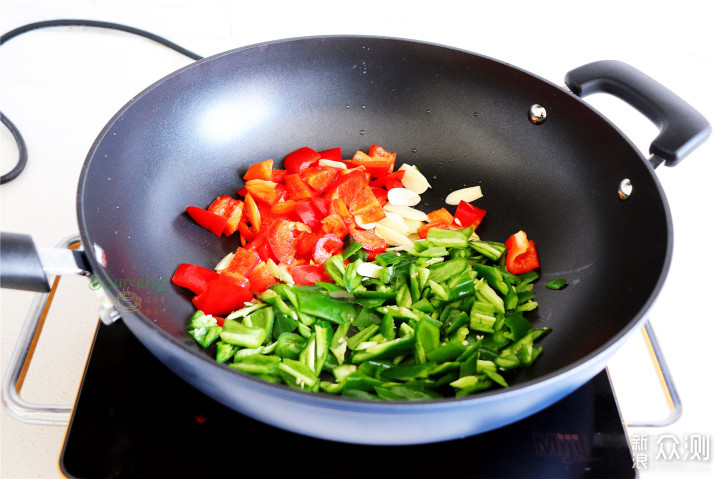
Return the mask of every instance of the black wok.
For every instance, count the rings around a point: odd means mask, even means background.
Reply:
[[[561,399],[595,375],[629,335],[641,325],[668,272],[672,247],[672,229],[668,205],[652,167],[662,162],[672,166],[708,137],[711,130],[705,119],[679,99],[637,71],[615,61],[584,66],[568,74],[567,83],[579,95],[605,90],[635,105],[661,127],[650,163],[613,125],[570,92],[512,66],[471,53],[430,44],[393,39],[354,37],[321,37],[272,42],[235,50],[202,60],[164,78],[136,96],[109,122],[90,150],[79,181],[77,209],[87,268],[101,281],[136,280],[107,290],[128,327],[155,356],[190,384],[237,411],[282,428],[327,439],[369,444],[408,444],[445,440],[482,432],[521,419]],[[531,368],[518,374],[510,387],[465,398],[406,403],[378,403],[304,392],[232,371],[201,351],[185,333],[186,322],[193,309],[189,293],[168,283],[180,261],[211,267],[238,245],[238,237],[218,238],[199,227],[183,212],[187,205],[206,206],[218,196],[241,187],[241,173],[252,163],[273,158],[278,169],[283,155],[303,145],[319,150],[340,146],[346,157],[375,143],[398,153],[398,161],[418,165],[433,184],[420,206],[427,211],[440,207],[450,190],[481,183],[485,197],[475,203],[489,212],[478,230],[481,238],[502,241],[521,228],[537,243],[541,264],[541,283],[557,277],[567,278],[570,286],[559,292],[536,287],[539,308],[532,318],[535,326],[554,330],[542,342],[544,352]],[[39,289],[46,281],[38,265],[12,270],[18,245],[24,245],[24,238],[4,236],[5,285]],[[540,125],[529,120],[528,111],[534,103],[543,106],[548,116]],[[633,193],[623,202],[617,194],[624,179],[630,179]],[[127,303],[128,289],[137,307]]]

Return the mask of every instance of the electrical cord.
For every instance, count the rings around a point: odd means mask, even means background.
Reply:
[[[58,19],[31,23],[14,29],[0,36],[0,46],[13,38],[30,31],[50,27],[58,27],[79,26],[108,29],[121,31],[137,35],[152,40],[194,60],[199,60],[203,57],[177,44],[150,32],[126,25],[110,22],[79,19]],[[5,184],[20,175],[27,163],[28,154],[24,140],[20,132],[6,116],[0,112],[0,120],[11,133],[17,145],[19,153],[18,161],[11,171],[0,177],[0,184]]]

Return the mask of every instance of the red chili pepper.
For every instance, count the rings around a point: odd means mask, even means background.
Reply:
[[[178,286],[189,289],[196,294],[200,294],[206,289],[209,282],[217,278],[219,275],[216,271],[205,268],[201,266],[191,264],[181,263],[170,280]]]
[[[217,236],[221,236],[225,228],[227,221],[224,217],[198,207],[190,206],[185,209],[186,211],[195,222],[204,228],[210,231]]]
[[[507,249],[506,264],[508,272],[515,274],[521,274],[532,270],[540,266],[536,247],[534,241],[528,239],[526,233],[521,230],[516,233],[506,240],[505,245]]]
[[[314,165],[321,157],[320,153],[308,147],[303,147],[287,155],[284,159],[283,164],[286,170],[290,173],[298,173]]]

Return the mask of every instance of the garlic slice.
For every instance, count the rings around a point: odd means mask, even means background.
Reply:
[[[423,221],[407,219],[404,218],[403,221],[410,233],[410,234],[417,233],[418,229],[425,223]]]
[[[417,209],[407,206],[395,205],[387,204],[382,208],[387,212],[396,213],[404,218],[409,220],[424,221],[428,221],[428,217],[427,214]]]
[[[321,166],[337,168],[342,169],[347,169],[347,165],[344,163],[332,160],[325,159],[321,159],[318,161],[318,165]]]
[[[424,193],[427,189],[431,187],[428,181],[422,173],[414,166],[406,163],[400,166],[399,170],[406,170],[401,181],[404,187],[418,194]]]
[[[376,223],[384,226],[394,230],[401,234],[406,236],[411,233],[410,229],[408,227],[405,223],[403,217],[395,213],[386,212],[386,217],[378,222]]]
[[[370,278],[379,278],[379,273],[382,269],[382,267],[373,263],[365,262],[358,265],[357,270],[356,270],[359,275]]]
[[[375,228],[375,233],[386,241],[389,245],[394,246],[411,246],[412,242],[408,238],[407,236],[400,233],[392,229],[387,227],[380,224],[377,224]]]
[[[363,222],[361,217],[357,216],[354,216],[355,223],[356,223],[358,227],[368,230],[373,228],[375,227],[377,223],[365,223]]]
[[[215,267],[215,271],[221,271],[225,269],[229,266],[233,259],[235,254],[232,252],[226,255]]]
[[[393,188],[388,191],[388,201],[391,205],[400,206],[413,206],[419,204],[421,200],[420,196],[415,192],[409,189],[405,188]]]
[[[460,201],[471,202],[480,198],[483,196],[481,189],[479,185],[453,191],[447,196],[445,202],[450,205],[458,205]]]

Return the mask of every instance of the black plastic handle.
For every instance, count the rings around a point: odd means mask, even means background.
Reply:
[[[660,129],[660,133],[650,145],[650,153],[664,159],[667,166],[674,166],[707,139],[711,132],[711,126],[705,117],[678,96],[656,81],[635,68],[620,61],[606,60],[587,64],[566,73],[565,82],[572,92],[581,97],[599,92],[603,92],[616,96],[631,105],[651,120]]]
[[[41,292],[50,292],[50,286],[32,238],[28,235],[2,232],[0,236],[0,287],[5,288]]]

